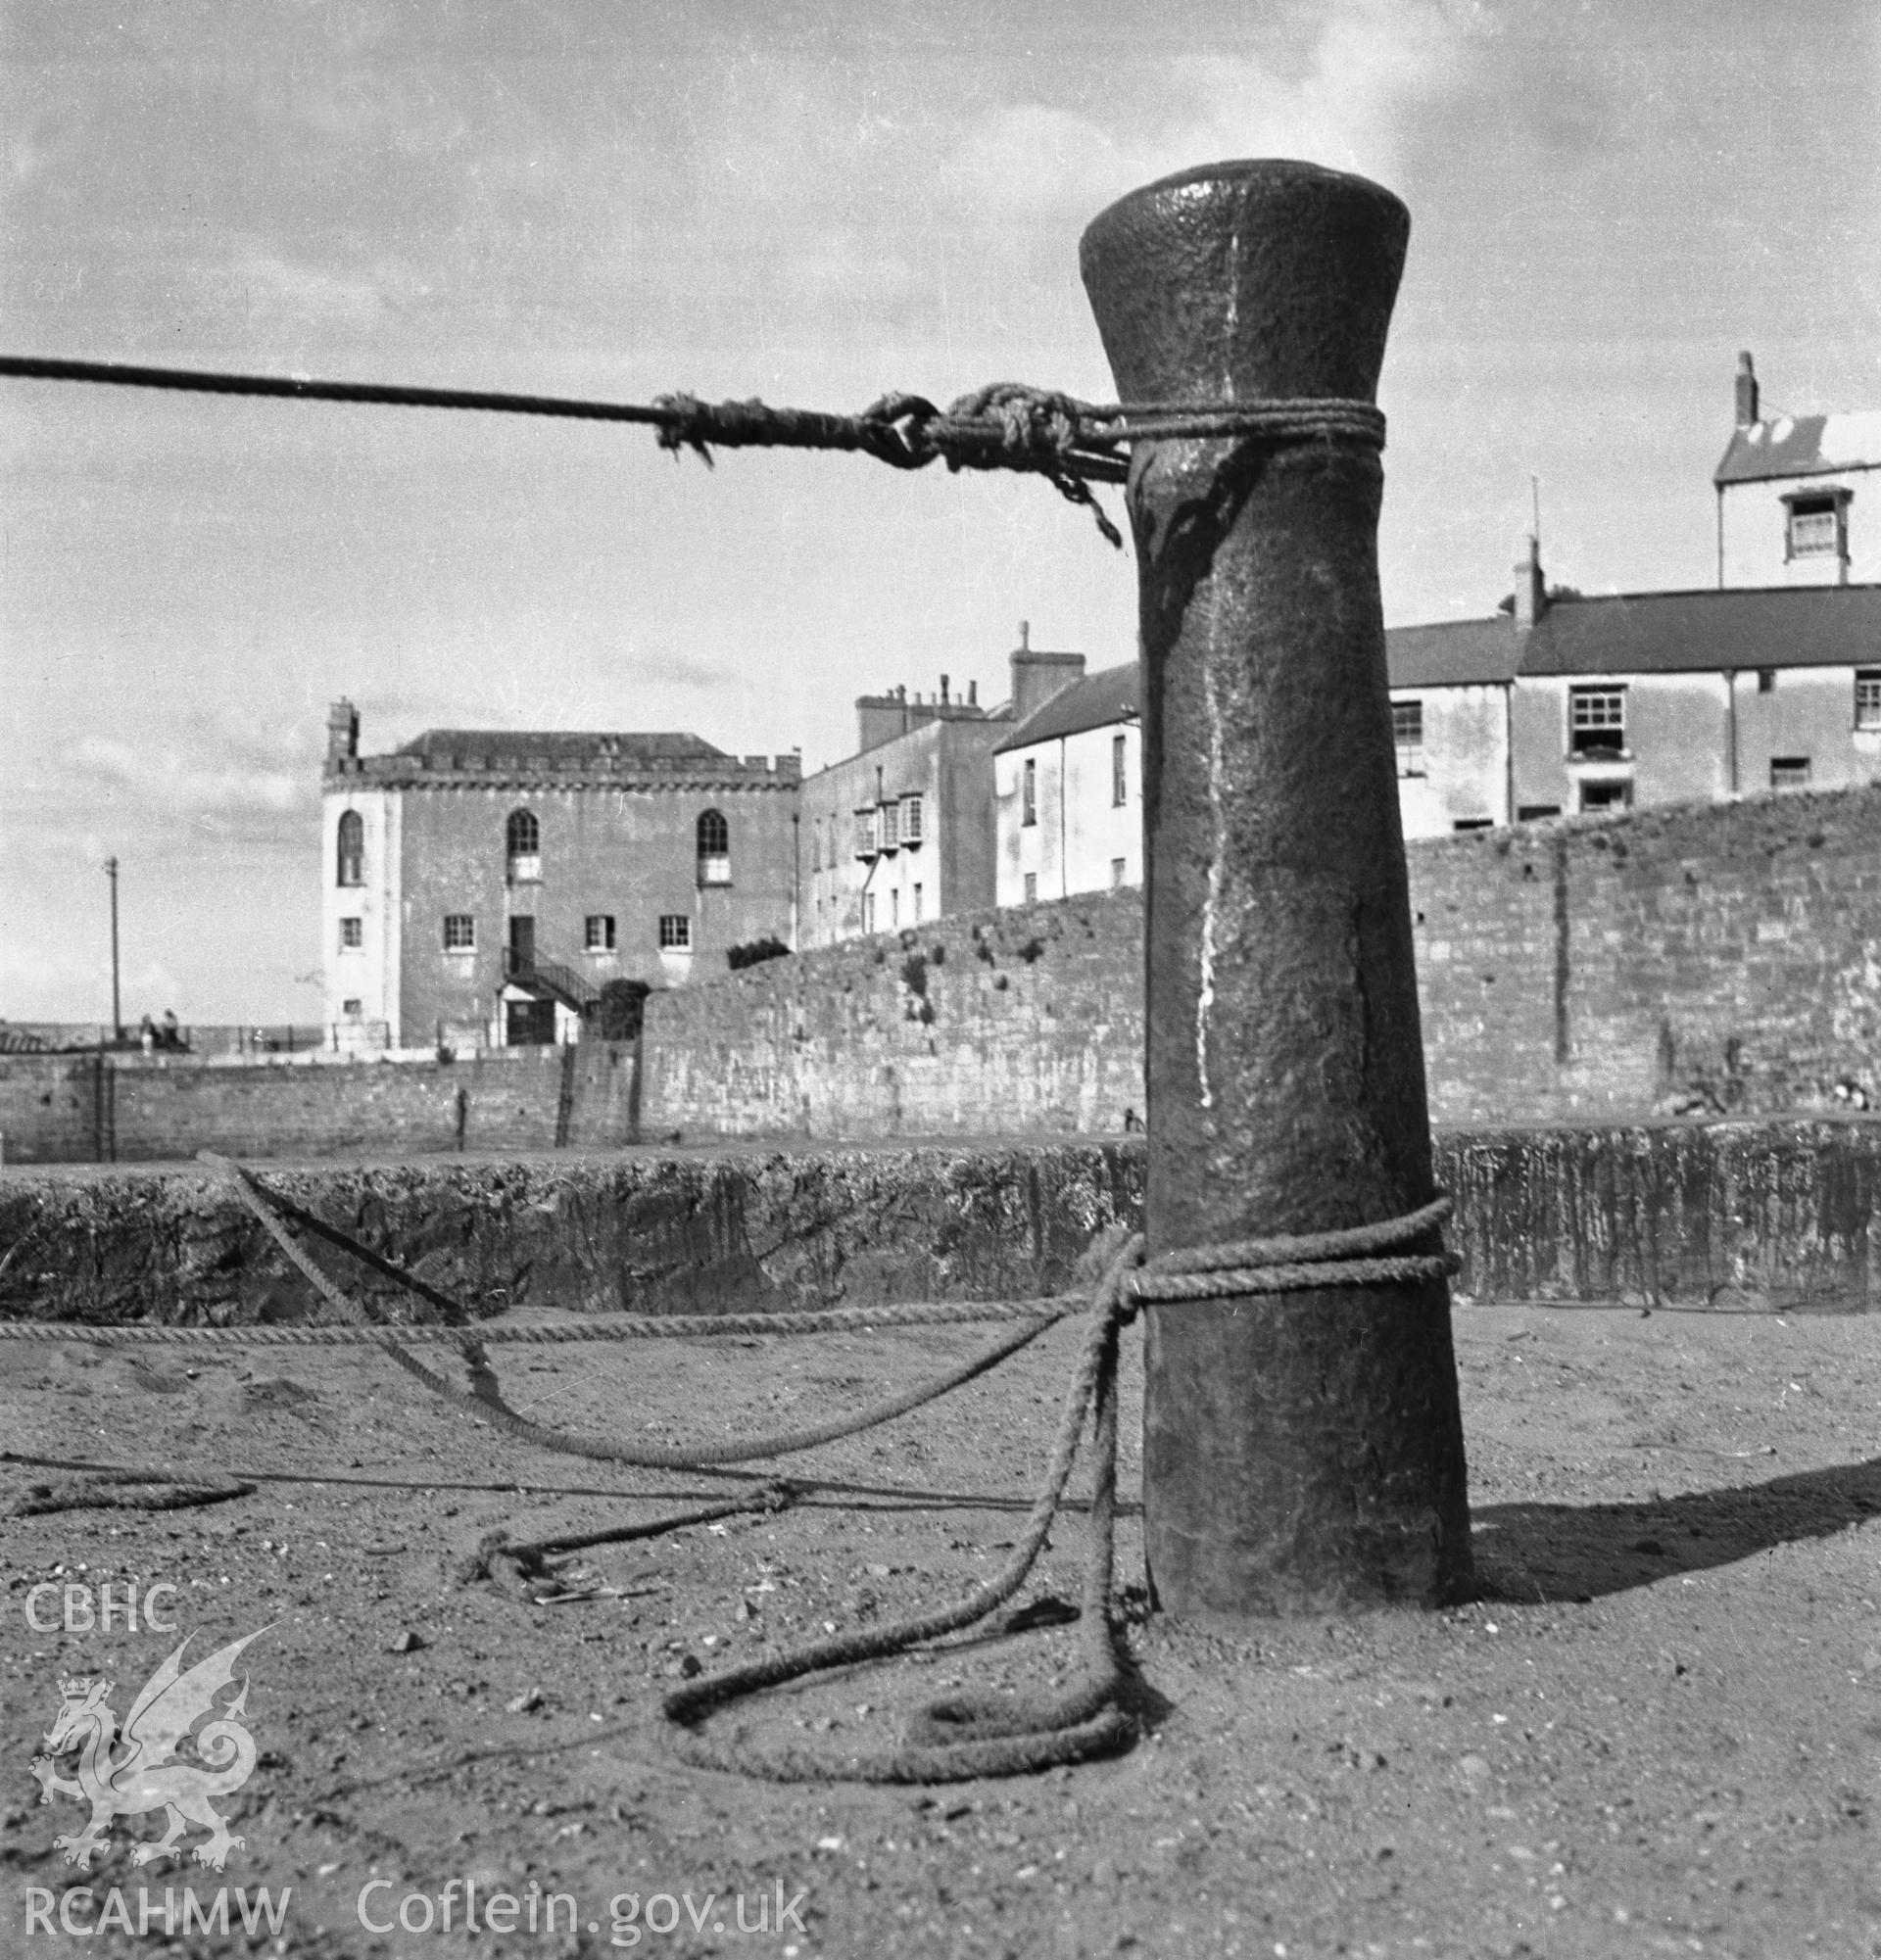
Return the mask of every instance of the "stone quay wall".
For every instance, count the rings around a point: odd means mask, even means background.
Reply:
[[[618,1145],[633,1136],[634,1046],[595,1042],[566,1048],[517,1049],[452,1061],[278,1063],[233,1068],[183,1058],[85,1054],[0,1056],[0,1136],[9,1163],[135,1162],[188,1158],[204,1147],[237,1157],[398,1156],[438,1152]]]
[[[1077,1288],[1142,1215],[1146,1147],[1137,1138],[828,1149],[757,1147],[367,1165],[268,1167],[265,1180],[288,1197],[415,1270],[485,1317],[527,1307],[604,1312],[747,1312],[928,1299],[1020,1298]],[[1449,1240],[1463,1262],[1452,1290],[1459,1302],[1520,1302],[1735,1311],[1860,1313],[1881,1308],[1881,1117],[1850,1117],[1774,1123],[1667,1121],[1638,1125],[1480,1127],[1436,1131],[1436,1176],[1457,1200]],[[223,1180],[194,1167],[173,1171],[10,1171],[0,1177],[0,1319],[250,1325],[330,1317]],[[397,1289],[339,1254],[314,1247],[329,1271],[396,1313],[410,1311]]]
[[[1852,1091],[1881,1109],[1881,788],[1665,808],[1413,841],[1408,850],[1431,1116],[1436,1123],[1628,1120],[1658,1112],[1760,1115],[1833,1108]],[[1133,889],[954,918],[782,960],[649,1000],[643,1052],[642,1135],[865,1137],[1126,1132],[1144,1117],[1141,897]]]
[[[205,1147],[255,1157],[404,1154],[728,1138],[866,1140],[1129,1134],[1144,1121],[1141,893],[1133,890],[963,916],[796,955],[650,997],[641,1044],[498,1052],[453,1062],[314,1063],[226,1068],[184,1056],[0,1055],[0,1135],[10,1162],[173,1160]],[[1881,788],[1664,808],[1414,841],[1408,849],[1431,1115],[1437,1123],[1630,1122],[1656,1113],[1759,1116],[1881,1105]]]

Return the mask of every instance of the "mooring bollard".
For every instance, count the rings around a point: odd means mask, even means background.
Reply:
[[[1146,866],[1148,1241],[1151,1255],[1259,1236],[1338,1229],[1412,1213],[1434,1191],[1376,560],[1382,471],[1375,447],[1330,434],[1139,443],[1127,494],[1139,563]],[[1434,1279],[1146,1308],[1145,1544],[1154,1598],[1176,1612],[1299,1613],[1459,1597],[1471,1577],[1465,1464],[1446,1282]],[[1370,181],[1296,162],[1204,166],[1134,192],[1097,216],[1082,242],[1082,271],[1124,402],[1244,405],[1304,398],[1372,404],[1410,227],[1403,204]]]

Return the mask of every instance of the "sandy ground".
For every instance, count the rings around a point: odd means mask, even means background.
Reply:
[[[605,1589],[574,1603],[531,1605],[453,1568],[486,1530],[523,1535],[660,1518],[756,1480],[615,1472],[541,1453],[465,1421],[368,1351],[144,1349],[102,1355],[82,1342],[0,1345],[0,1433],[8,1449],[121,1464],[196,1462],[258,1479],[255,1495],[212,1507],[155,1514],[102,1508],[0,1521],[0,1948],[9,1958],[80,1944],[56,1927],[111,1917],[114,1888],[130,1925],[81,1949],[302,1955],[1881,1955],[1881,1872],[1873,1843],[1881,1744],[1881,1322],[1476,1308],[1458,1326],[1482,1599],[1447,1612],[1251,1626],[1242,1636],[1187,1629],[1138,1615],[1130,1627],[1142,1672],[1158,1699],[1153,1733],[1119,1760],[1007,1782],[938,1787],[783,1786],[689,1769],[670,1755],[654,1711],[657,1692],[692,1659],[711,1667],[953,1594],[986,1572],[1012,1537],[1040,1471],[1077,1335],[1070,1324],[937,1409],[793,1463],[815,1486],[797,1506],[583,1554],[569,1576]],[[40,1805],[29,1764],[60,1705],[62,1676],[110,1677],[119,1719],[183,1633],[190,1660],[264,1627],[239,1667],[259,1751],[249,1781],[222,1801],[242,1841],[220,1873],[169,1856],[136,1867],[129,1852],[162,1834],[161,1813],[125,1819],[87,1874],[53,1847],[85,1814],[73,1800]],[[557,1423],[680,1440],[804,1418],[939,1368],[987,1330],[495,1352],[507,1395]],[[1075,1629],[998,1632],[789,1691],[721,1718],[768,1734],[865,1745],[944,1686],[1038,1683],[1063,1670]],[[1127,1381],[1123,1578],[1140,1578],[1133,1364]],[[1026,1597],[1076,1598],[1082,1527],[1067,1520]],[[133,1578],[178,1631],[83,1625]],[[515,1897],[517,1931],[462,1933],[471,1885]],[[231,1933],[182,1933],[183,1892],[209,1909],[227,1887]],[[0,1501],[59,1473],[0,1466]],[[527,1930],[531,1897],[560,1893],[555,1932]],[[277,1935],[240,1913],[291,1892]],[[162,1930],[167,1887],[176,1894],[176,1937]]]

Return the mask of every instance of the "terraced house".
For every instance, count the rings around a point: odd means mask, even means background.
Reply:
[[[1857,785],[1881,779],[1881,410],[1764,415],[1752,356],[1742,354],[1735,378],[1734,426],[1712,479],[1716,502],[1716,589],[1588,598],[1550,593],[1533,539],[1523,539],[1507,611],[1489,618],[1392,631],[1388,643],[1400,798],[1407,835],[1418,836],[1614,808]]]
[[[1847,585],[1881,582],[1881,410],[1764,415],[1751,353],[1739,355],[1733,433],[1713,475],[1717,511],[1717,582],[1720,588],[1791,585]]]
[[[335,1045],[367,1049],[535,1044],[565,1038],[610,978],[683,986],[697,973],[723,972],[730,947],[772,936],[794,943],[799,757],[730,756],[692,734],[430,730],[386,755],[359,753],[359,713],[344,699],[331,709],[322,789],[325,1018]]]
[[[1524,541],[1513,609],[1483,619],[1390,629],[1385,636],[1394,749],[1404,834],[1414,837],[1644,805],[1715,800],[1881,781],[1881,586],[1809,586],[1551,598],[1531,541]],[[1007,906],[1141,883],[1139,671],[1133,663],[1088,676],[1015,727],[996,750],[997,903]]]
[[[858,935],[912,929],[945,915],[989,907],[995,900],[994,749],[1019,724],[1082,677],[1084,655],[1031,647],[1029,624],[1021,622],[1018,645],[1007,655],[1012,694],[991,709],[979,704],[975,683],[961,699],[943,674],[939,691],[927,700],[902,689],[857,699],[857,751],[806,780],[802,794],[804,884],[800,918],[801,944],[816,947]]]
[[[1881,781],[1881,586],[1810,585],[1550,598],[1530,541],[1519,565],[1514,612],[1485,619],[1392,630],[1387,637],[1400,802],[1407,836],[1423,836],[1595,811]]]

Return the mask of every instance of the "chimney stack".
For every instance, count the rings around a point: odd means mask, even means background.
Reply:
[[[1085,659],[1082,653],[1042,651],[1029,647],[1029,622],[1020,622],[1020,645],[1009,656],[1011,676],[1011,707],[1014,724],[1023,723],[1044,705],[1047,700],[1084,678]]]
[[[905,684],[900,684],[881,694],[862,696],[856,698],[858,741],[858,750],[865,751],[907,733],[917,717],[911,715]]]
[[[1514,620],[1518,632],[1526,632],[1534,626],[1546,607],[1546,593],[1537,541],[1532,533],[1523,533],[1519,542],[1517,562],[1515,566]]]
[[[947,704],[949,699],[949,676],[943,673],[940,677],[940,700],[942,705]]]
[[[1738,365],[1735,380],[1735,412],[1736,426],[1741,429],[1751,426],[1760,420],[1760,389],[1755,373],[1752,353],[1743,350],[1738,357]]]
[[[358,756],[360,719],[358,712],[349,699],[342,697],[329,707],[327,760],[329,767]]]

